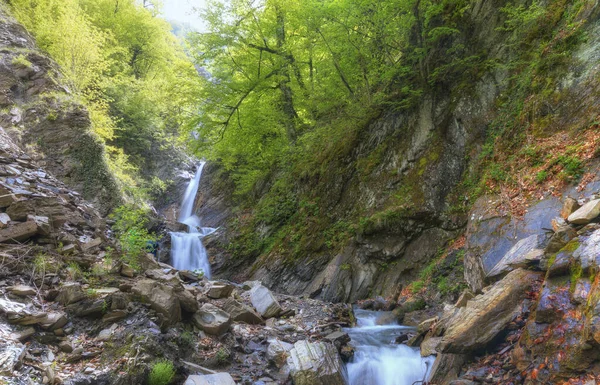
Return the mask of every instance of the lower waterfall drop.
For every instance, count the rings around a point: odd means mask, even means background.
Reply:
[[[201,162],[198,167],[195,177],[191,180],[185,192],[178,221],[188,226],[188,232],[171,232],[171,258],[173,267],[179,270],[202,271],[207,278],[211,277],[210,263],[208,259],[207,251],[202,242],[202,238],[214,232],[214,228],[201,227],[201,222],[199,217],[193,214],[193,208],[205,162]]]
[[[426,381],[434,361],[434,357],[421,357],[420,350],[403,344],[396,344],[395,339],[399,336],[414,328],[395,324],[391,325],[378,325],[376,320],[386,312],[367,311],[355,308],[355,314],[357,321],[357,327],[345,329],[351,339],[356,350],[353,359],[347,365],[349,385],[406,385],[421,384]]]

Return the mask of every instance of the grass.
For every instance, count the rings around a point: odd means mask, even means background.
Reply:
[[[149,385],[166,385],[170,384],[175,374],[174,365],[169,361],[164,359],[155,363],[152,367],[151,371],[149,375],[148,380]]]

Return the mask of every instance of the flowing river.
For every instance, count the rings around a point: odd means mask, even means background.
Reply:
[[[205,162],[201,162],[198,166],[195,176],[190,181],[184,195],[179,216],[178,221],[188,226],[188,232],[171,232],[171,257],[173,267],[179,270],[202,271],[207,278],[211,277],[210,265],[206,249],[202,242],[202,238],[210,234],[216,230],[212,228],[202,227],[200,218],[193,213],[194,205],[202,174]]]
[[[419,349],[395,343],[396,338],[415,328],[398,325],[378,325],[377,320],[386,312],[378,312],[355,309],[355,314],[357,321],[357,327],[345,329],[351,339],[356,350],[352,361],[347,364],[348,376],[350,385],[405,385],[422,384],[429,374],[434,361],[434,357],[421,357]]]

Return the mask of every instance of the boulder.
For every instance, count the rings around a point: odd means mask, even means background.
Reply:
[[[547,237],[543,235],[536,234],[520,240],[509,250],[487,275],[488,279],[505,274],[519,267],[527,267],[539,261],[543,253]]]
[[[129,278],[133,278],[135,274],[135,271],[130,265],[126,264],[122,264],[120,269],[120,273],[121,275]]]
[[[227,298],[232,292],[234,288],[234,286],[230,284],[222,282],[211,282],[211,285],[206,295],[210,298],[215,299]]]
[[[487,292],[472,299],[465,307],[455,310],[451,317],[442,316],[445,327],[445,333],[441,342],[439,351],[446,353],[471,353],[486,348],[506,327],[521,310],[521,302],[525,298],[526,292],[530,290],[534,281],[540,278],[539,273],[519,269],[511,272],[505,277],[492,286]]]
[[[295,343],[294,348],[290,350],[287,362],[289,366],[294,385],[345,385],[347,382],[347,376],[346,369],[336,349],[333,345],[320,342],[312,343],[304,340]]]
[[[59,293],[56,301],[63,305],[69,305],[81,301],[86,298],[86,294],[82,291],[81,284],[74,282],[65,283],[59,290]]]
[[[230,374],[226,373],[215,373],[217,374],[199,375],[193,375],[188,377],[183,385],[237,385],[233,379]]]
[[[148,302],[153,310],[155,310],[159,315],[161,319],[161,325],[163,328],[172,325],[181,320],[181,307],[180,302],[173,288],[171,287],[152,280],[145,279],[136,282],[130,291],[140,296],[142,300]]]
[[[577,200],[571,197],[567,197],[564,202],[560,214],[561,218],[565,219],[565,220],[573,213],[580,208],[580,206],[577,201]]]
[[[184,287],[179,286],[175,288],[175,293],[180,303],[183,310],[189,313],[195,313],[199,307],[198,302],[193,294],[183,288]]]
[[[600,215],[600,199],[596,199],[587,203],[567,217],[568,222],[572,224],[579,225],[583,225],[587,224],[593,220]]]
[[[7,290],[14,294],[18,296],[29,296],[34,295],[37,293],[35,289],[33,287],[25,285],[17,285],[13,286],[7,287]]]
[[[250,308],[240,303],[232,298],[228,298],[222,305],[223,310],[230,314],[232,320],[238,322],[242,322],[250,324],[261,324],[264,322],[260,315]]]
[[[206,303],[194,314],[193,319],[194,324],[208,334],[216,335],[220,335],[226,332],[229,328],[231,321],[229,314],[213,305],[208,303]]]
[[[283,367],[286,363],[289,356],[289,352],[294,348],[294,345],[281,341],[278,339],[269,340],[269,344],[267,348],[267,359],[271,362],[278,368]]]
[[[281,313],[282,309],[280,305],[269,289],[261,285],[257,285],[251,289],[250,294],[250,299],[252,304],[256,310],[260,313],[262,317],[267,318],[275,317]]]
[[[0,230],[0,242],[8,242],[23,241],[28,239],[38,233],[38,225],[34,222],[24,222],[12,225]]]

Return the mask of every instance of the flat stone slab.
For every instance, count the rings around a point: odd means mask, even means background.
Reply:
[[[584,225],[590,222],[600,215],[600,199],[596,199],[587,203],[568,216],[568,222],[577,225]]]
[[[217,374],[199,375],[193,375],[188,377],[183,385],[237,385],[233,379],[230,374],[226,373],[215,373]]]

